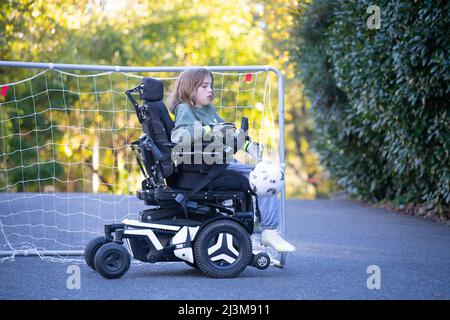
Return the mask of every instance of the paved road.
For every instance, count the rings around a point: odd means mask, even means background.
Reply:
[[[297,252],[288,256],[287,265],[282,269],[272,267],[261,271],[249,266],[237,279],[210,279],[183,263],[176,263],[132,265],[127,274],[120,279],[106,280],[83,264],[79,265],[81,273],[81,289],[66,289],[67,269],[71,264],[45,261],[35,257],[16,257],[14,262],[0,263],[0,300],[9,299],[217,299],[284,299],[450,299],[450,228],[431,222],[348,201],[330,200],[289,200],[287,204],[287,236],[298,248]],[[380,284],[380,289],[368,289],[367,281],[370,276],[373,284]],[[376,266],[374,271],[367,272],[369,266]],[[72,231],[77,227],[72,223]]]

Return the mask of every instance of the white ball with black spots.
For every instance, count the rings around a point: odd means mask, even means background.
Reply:
[[[250,172],[249,179],[250,188],[259,196],[270,196],[275,195],[280,192],[284,184],[284,173],[282,169],[279,165],[269,161],[262,161],[256,165],[254,169]]]

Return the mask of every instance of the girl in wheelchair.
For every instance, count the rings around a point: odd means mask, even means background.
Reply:
[[[257,162],[261,160],[263,146],[255,142],[245,141],[242,130],[237,131],[232,123],[226,123],[217,113],[211,103],[214,97],[213,88],[213,74],[205,68],[194,68],[184,71],[177,81],[170,99],[169,109],[175,116],[175,125],[171,134],[171,141],[176,144],[184,143],[188,144],[199,143],[225,137],[231,131],[236,133],[239,148],[248,153]],[[263,230],[261,234],[261,243],[271,247],[280,252],[295,252],[295,247],[280,236],[277,230],[279,224],[280,210],[277,197],[273,196],[258,196],[258,205],[260,212],[261,226]],[[247,180],[254,166],[240,163],[234,159],[217,178],[225,177],[230,174],[238,175]],[[199,127],[199,123],[201,127],[201,134],[197,134]]]

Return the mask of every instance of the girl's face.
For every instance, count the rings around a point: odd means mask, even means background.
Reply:
[[[213,94],[212,87],[213,86],[212,79],[210,75],[206,75],[203,81],[199,88],[197,89],[195,98],[197,106],[206,106],[210,104],[213,98]]]

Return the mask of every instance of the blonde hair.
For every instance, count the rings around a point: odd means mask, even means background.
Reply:
[[[196,105],[195,95],[197,90],[202,84],[206,76],[209,75],[211,76],[212,82],[214,82],[213,76],[211,72],[205,68],[192,68],[184,71],[177,80],[175,84],[175,88],[169,99],[169,111],[175,114],[175,109],[177,105],[181,103],[185,103],[192,107]]]

